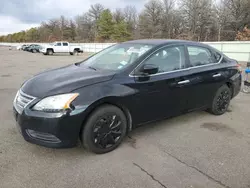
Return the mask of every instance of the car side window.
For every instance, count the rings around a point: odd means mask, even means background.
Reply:
[[[56,43],[55,47],[56,46],[61,46],[61,43]]]
[[[159,50],[148,59],[146,60],[144,64],[151,64],[155,65],[159,68],[158,73],[162,73],[167,72],[178,70],[185,68],[185,53],[184,46],[177,46],[173,47],[166,47]]]
[[[221,58],[221,54],[217,52],[215,52],[214,55],[217,62],[219,62]]]
[[[68,43],[63,43],[63,46],[68,46]]]
[[[216,59],[210,51],[209,49],[203,47],[195,46],[189,46],[187,47],[190,61],[190,66],[192,67],[206,65],[210,64],[217,63]]]

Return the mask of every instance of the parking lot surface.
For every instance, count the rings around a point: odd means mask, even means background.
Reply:
[[[20,51],[8,50],[8,48],[0,47],[0,147],[0,188],[43,188],[47,187],[64,188],[109,188],[116,187],[123,188],[127,187],[132,188],[142,187],[149,188],[250,188],[250,125],[249,121],[250,111],[250,95],[241,93],[233,100],[227,113],[221,116],[213,116],[206,112],[194,112],[177,117],[143,126],[131,132],[119,148],[109,154],[98,155],[85,151],[81,146],[71,149],[50,149],[28,143],[22,138],[17,129],[12,114],[12,103],[15,95],[23,81],[42,71],[70,64],[85,59],[84,55],[75,56],[61,55],[47,56]]]

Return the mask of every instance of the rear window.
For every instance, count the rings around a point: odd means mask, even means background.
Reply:
[[[191,67],[206,65],[210,64],[217,63],[217,62],[210,50],[206,48],[197,46],[187,46],[188,50]]]
[[[219,62],[221,58],[222,57],[220,53],[216,52],[215,51],[214,55],[217,62]]]

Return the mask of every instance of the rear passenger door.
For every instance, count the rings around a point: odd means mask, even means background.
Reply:
[[[188,66],[190,70],[190,74],[187,79],[189,80],[192,88],[188,101],[188,107],[190,110],[204,107],[208,107],[211,103],[214,96],[218,88],[224,83],[225,77],[225,71],[223,67],[220,63],[221,59],[222,59],[222,55],[217,52],[215,52],[210,49],[203,46],[195,46],[187,45],[186,47],[189,61]]]
[[[63,44],[62,48],[62,52],[67,53],[69,52],[69,44],[66,42],[61,43]]]

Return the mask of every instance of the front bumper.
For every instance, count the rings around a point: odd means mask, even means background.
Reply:
[[[28,109],[24,109],[24,111],[20,115],[13,106],[13,112],[18,128],[25,140],[29,142],[47,147],[54,148],[68,148],[76,146],[79,139],[79,134],[82,126],[83,118],[80,114],[81,113],[72,115],[70,114],[66,114],[56,117],[47,117],[46,113],[40,112],[35,112]]]

